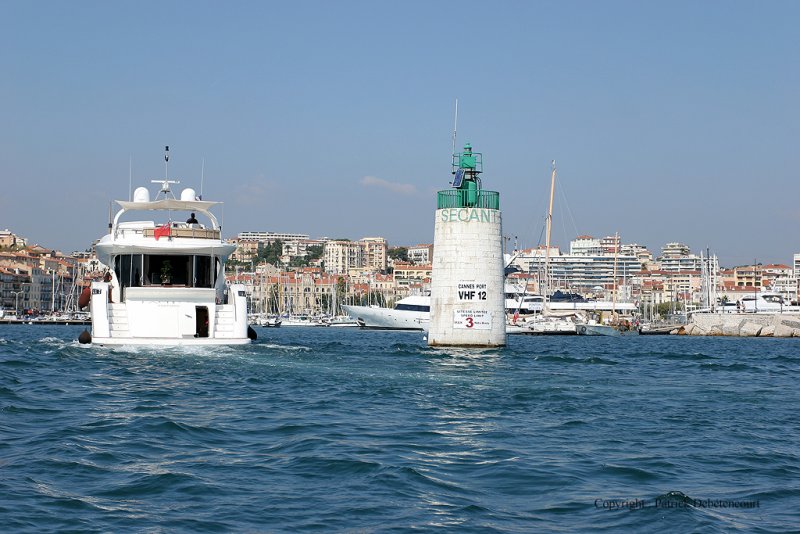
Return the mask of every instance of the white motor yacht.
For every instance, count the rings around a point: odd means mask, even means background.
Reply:
[[[81,334],[80,342],[102,345],[217,345],[246,344],[255,338],[255,333],[248,325],[247,305],[244,286],[240,284],[225,285],[224,264],[236,246],[221,239],[221,226],[209,209],[220,203],[199,200],[191,188],[184,189],[177,200],[170,190],[170,184],[178,183],[164,179],[155,200],[151,200],[149,190],[143,186],[135,190],[132,201],[116,201],[120,208],[110,226],[110,233],[102,237],[96,247],[99,260],[110,268],[104,280],[92,282],[90,295],[92,331]],[[193,221],[195,213],[208,219],[207,225]],[[135,213],[137,220],[125,222],[122,218]],[[188,212],[192,212],[192,222],[182,222]]]
[[[781,294],[772,292],[765,291],[745,296],[741,300],[741,311],[748,313],[796,313],[800,310],[800,306],[794,305],[784,299]]]
[[[342,305],[342,309],[351,317],[356,320],[360,327],[372,329],[419,330],[425,330],[430,320],[430,296],[413,295],[399,300],[393,308],[388,308],[376,306],[366,306]]]

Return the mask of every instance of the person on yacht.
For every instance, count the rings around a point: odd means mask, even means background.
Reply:
[[[195,213],[191,213],[191,214],[190,218],[186,221],[188,224],[199,224],[198,220],[195,217]]]

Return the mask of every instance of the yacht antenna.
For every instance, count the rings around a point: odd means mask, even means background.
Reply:
[[[132,199],[132,155],[130,155],[129,158],[129,201],[133,200]]]
[[[202,200],[203,193],[204,173],[204,158],[202,158],[201,163],[201,184],[200,191],[199,200]]]
[[[168,179],[169,146],[165,146],[165,176],[164,180],[151,180],[151,183],[161,183],[161,188],[159,193],[164,193],[164,199],[168,198],[168,194],[175,198],[170,189],[170,184],[180,184],[180,181],[172,181]]]
[[[455,102],[455,110],[454,127],[452,141],[452,153],[455,154],[456,144],[457,131],[458,109],[458,100],[456,97]]]

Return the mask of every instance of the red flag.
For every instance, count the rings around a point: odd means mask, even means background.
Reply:
[[[170,237],[170,224],[168,223],[160,227],[154,228],[154,236],[157,241],[161,236]]]

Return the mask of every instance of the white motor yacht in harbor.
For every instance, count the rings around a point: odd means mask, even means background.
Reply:
[[[393,308],[388,308],[376,306],[366,306],[342,305],[342,309],[351,317],[356,320],[360,327],[372,329],[417,330],[425,330],[430,320],[430,296],[418,295],[413,295],[399,300]]]
[[[506,286],[506,311],[510,316],[519,315],[517,320],[510,319],[507,330],[508,334],[576,334],[575,317],[588,312],[607,312],[616,309],[625,312],[633,312],[636,308],[633,303],[613,303],[609,301],[592,301],[577,298],[552,301],[539,295],[526,295],[512,291]],[[394,308],[388,308],[376,306],[364,306],[342,305],[345,312],[359,323],[359,327],[371,329],[425,330],[430,320],[430,295],[414,295],[400,300]],[[551,317],[542,317],[541,313],[545,306],[545,301],[550,312],[557,316]]]
[[[741,311],[745,313],[796,313],[800,312],[800,306],[794,305],[790,302],[785,300],[781,294],[772,292],[765,291],[745,296],[741,299]]]
[[[430,295],[412,295],[398,301],[394,308],[388,308],[376,306],[365,306],[343,305],[342,307],[349,316],[356,320],[361,328],[375,329],[426,330],[430,319]],[[532,295],[526,295],[524,291],[510,284],[506,284],[505,291],[505,306],[510,313],[516,311],[523,314],[529,314],[541,310],[541,301]]]
[[[102,237],[96,247],[99,260],[110,268],[105,280],[91,283],[91,338],[86,331],[81,336],[80,342],[102,345],[200,345],[245,344],[255,338],[255,332],[248,326],[247,305],[244,286],[239,284],[225,285],[224,264],[236,247],[222,240],[220,224],[209,209],[220,203],[199,200],[191,188],[184,189],[177,200],[170,190],[170,184],[178,183],[164,179],[156,200],[151,201],[148,188],[137,188],[131,201],[116,201],[121,208],[114,218],[108,234]],[[210,224],[181,221],[189,211],[207,218]],[[123,222],[123,216],[135,213],[139,220]],[[160,222],[149,219],[160,215]],[[181,222],[173,220],[180,214]]]

